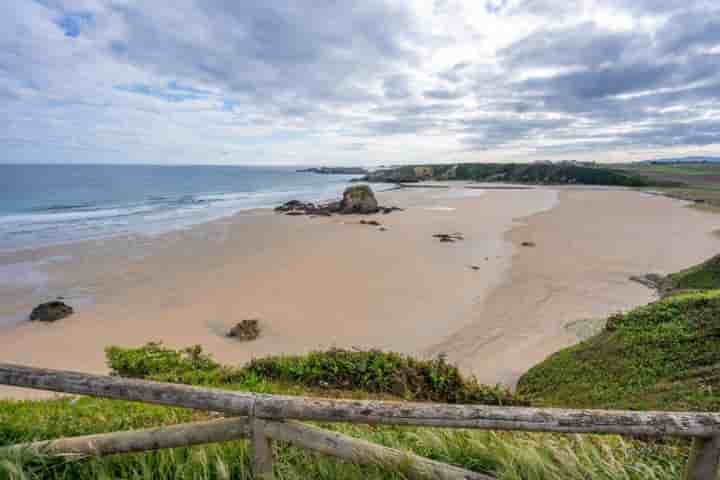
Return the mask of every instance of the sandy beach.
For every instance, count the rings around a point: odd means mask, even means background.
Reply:
[[[267,210],[254,210],[184,230],[153,237],[123,237],[0,255],[0,352],[0,361],[92,372],[106,372],[103,349],[108,345],[137,346],[157,340],[175,348],[199,344],[222,362],[241,365],[252,357],[334,347],[382,348],[425,356],[444,354],[484,382],[512,385],[525,370],[560,348],[578,341],[577,324],[651,301],[655,292],[628,279],[634,274],[675,272],[718,253],[720,216],[688,207],[685,202],[632,191],[549,187],[518,190],[469,190],[457,185],[450,189],[405,189],[379,194],[381,204],[402,206],[406,211],[374,216],[387,230],[360,224],[361,216],[336,216],[329,218],[290,217]],[[61,296],[76,307],[77,314],[54,324],[31,323],[20,319],[36,304]],[[259,318],[263,335],[256,341],[243,343],[224,337],[231,326],[246,318]],[[462,232],[466,240],[441,244],[432,234]],[[43,393],[4,388],[0,396],[37,397]]]

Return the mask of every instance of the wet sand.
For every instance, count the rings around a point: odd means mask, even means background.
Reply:
[[[242,364],[252,357],[332,347],[379,348],[426,356],[442,353],[484,382],[513,385],[522,372],[551,353],[578,340],[566,324],[605,315],[653,300],[652,291],[629,280],[630,275],[676,271],[717,253],[719,216],[686,207],[685,202],[628,191],[541,188],[526,190],[466,190],[410,189],[379,194],[382,204],[406,207],[406,211],[374,216],[387,230],[360,224],[361,216],[338,216],[330,218],[289,217],[260,209],[158,237],[118,238],[0,256],[0,269],[19,268],[25,281],[0,283],[0,317],[9,318],[59,294],[78,306],[76,314],[55,324],[21,323],[0,328],[0,361],[92,372],[105,372],[103,348],[109,345],[136,346],[159,340],[172,347],[200,344],[223,363]],[[263,331],[260,339],[245,344],[225,337],[226,330],[244,318],[259,318]],[[463,232],[465,241],[441,244],[431,234]],[[4,388],[0,396],[37,397],[41,393]],[[536,247],[520,247],[522,241],[536,242]]]

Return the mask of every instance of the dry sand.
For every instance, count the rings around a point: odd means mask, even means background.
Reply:
[[[240,364],[255,356],[334,347],[384,348],[425,356],[442,353],[485,382],[513,385],[523,371],[556,350],[578,340],[567,323],[598,317],[653,300],[653,292],[627,279],[634,274],[676,271],[717,253],[719,216],[686,207],[684,202],[627,191],[541,188],[528,190],[471,191],[455,189],[410,189],[380,194],[381,203],[406,207],[407,211],[375,216],[388,230],[359,224],[360,216],[323,218],[289,217],[261,209],[159,237],[118,238],[0,256],[0,268],[22,270],[17,282],[0,284],[0,316],[12,316],[59,294],[78,306],[77,314],[55,324],[21,323],[0,328],[0,361],[105,373],[103,348],[108,345],[136,346],[159,339],[173,347],[200,344],[222,362]],[[264,332],[258,340],[244,344],[223,336],[232,325],[245,318],[259,318]],[[438,243],[432,233],[463,232],[464,242]],[[39,393],[5,388],[0,396],[37,397]],[[536,247],[520,247],[522,241],[535,241]]]

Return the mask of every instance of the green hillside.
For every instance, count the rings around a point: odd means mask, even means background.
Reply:
[[[671,295],[652,304],[610,317],[604,330],[599,334],[577,345],[558,352],[527,372],[520,380],[518,390],[535,404],[571,407],[719,411],[720,404],[720,258],[716,257],[700,265],[669,276],[663,282]]]
[[[706,290],[720,288],[720,254],[701,264],[671,275],[666,276],[665,282],[669,288],[676,291],[689,290]]]
[[[407,166],[381,170],[371,173],[365,178],[369,182],[410,182],[422,180],[459,180],[489,182],[502,182],[536,184],[573,184],[636,187],[645,187],[657,184],[640,175],[606,167],[568,163],[531,163],[527,164],[487,163],[466,163],[454,165],[428,165],[418,166],[418,171],[412,166]],[[433,174],[427,174],[427,169],[431,170]]]

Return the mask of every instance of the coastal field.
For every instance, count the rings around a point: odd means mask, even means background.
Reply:
[[[442,354],[483,383],[513,385],[524,371],[559,349],[576,342],[595,319],[651,301],[655,292],[629,279],[632,275],[673,272],[704,260],[717,252],[717,216],[687,207],[686,202],[627,190],[569,187],[541,187],[521,190],[465,189],[461,183],[449,188],[422,188],[391,191],[379,194],[381,204],[402,206],[405,211],[373,216],[383,227],[360,224],[361,216],[293,217],[259,209],[157,237],[123,237],[2,255],[0,263],[4,269],[23,267],[23,282],[2,286],[0,315],[10,318],[40,302],[60,295],[76,306],[77,314],[54,324],[20,322],[0,329],[3,361],[95,372],[107,372],[103,349],[109,345],[132,347],[159,340],[174,348],[198,344],[225,364],[240,365],[255,357],[338,347],[377,348],[428,357]],[[258,318],[263,332],[258,340],[243,344],[224,335],[237,321]],[[433,234],[462,232],[464,241],[440,243]],[[3,389],[2,396],[39,396],[37,392]],[[30,281],[42,276],[43,284]]]
[[[636,163],[618,166],[618,169],[629,174],[638,175],[658,184],[668,183],[672,185],[657,188],[661,191],[676,198],[684,199],[694,202],[697,207],[720,210],[720,163],[681,163],[659,164]]]

